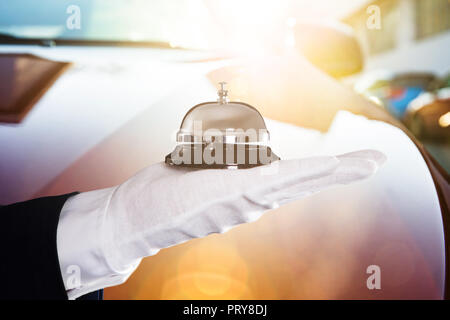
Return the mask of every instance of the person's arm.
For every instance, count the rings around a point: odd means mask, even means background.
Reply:
[[[60,212],[66,200],[75,194],[68,194],[59,196],[47,197],[22,202],[0,207],[0,251],[1,255],[0,272],[0,299],[67,299],[67,293],[61,275],[56,241]]]
[[[371,149],[337,156],[328,156],[276,162],[274,166],[266,166],[242,170],[194,170],[169,166],[161,162],[148,167],[118,186],[89,192],[37,199],[11,205],[1,208],[0,249],[2,253],[0,298],[13,299],[74,299],[103,288],[123,283],[135,270],[143,257],[154,255],[160,250],[196,238],[204,237],[212,233],[222,233],[239,224],[255,221],[265,212],[278,206],[310,195],[332,186],[352,183],[370,177],[385,160],[384,155]]]
[[[310,195],[333,186],[348,184],[370,177],[385,160],[384,155],[376,151],[367,150],[336,156],[327,156],[277,162],[273,165],[241,170],[195,170],[170,166],[160,163],[149,166],[118,186],[81,193],[69,199],[62,210],[58,231],[58,247],[61,270],[70,300],[93,291],[125,282],[138,266],[142,258],[156,254],[160,250],[196,238],[204,237],[212,233],[222,233],[239,224],[255,221],[265,212],[284,204]],[[74,277],[74,272],[78,272],[79,278]]]

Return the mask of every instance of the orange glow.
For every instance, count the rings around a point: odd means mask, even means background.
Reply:
[[[444,128],[450,126],[450,112],[448,112],[446,113],[440,117],[438,121],[440,126]]]

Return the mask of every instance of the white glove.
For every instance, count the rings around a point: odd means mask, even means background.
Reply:
[[[67,267],[71,265],[81,265],[81,286],[72,291],[72,298],[100,288],[123,283],[135,269],[143,257],[154,255],[161,249],[213,233],[222,233],[239,224],[256,220],[266,211],[338,184],[347,184],[370,177],[386,159],[379,151],[365,150],[337,156],[324,156],[295,160],[279,161],[272,165],[241,170],[195,170],[158,163],[148,167],[118,186],[79,194],[69,199],[62,210],[58,232],[58,247],[62,272],[67,291],[74,288],[68,281]]]

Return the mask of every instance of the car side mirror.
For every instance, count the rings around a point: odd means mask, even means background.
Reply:
[[[331,25],[307,23],[297,23],[294,29],[295,42],[297,47],[305,57],[308,60],[314,65],[331,76],[337,78],[348,76],[360,72],[363,67],[363,55],[359,44],[351,28],[345,24],[337,23]]]

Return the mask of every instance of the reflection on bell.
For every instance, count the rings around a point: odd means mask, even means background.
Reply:
[[[185,116],[176,137],[177,145],[172,153],[168,154],[165,159],[166,164],[200,168],[224,168],[228,169],[247,168],[268,164],[281,159],[269,148],[269,133],[266,128],[265,123],[260,113],[253,107],[245,103],[228,101],[228,91],[224,89],[226,82],[220,82],[221,87],[218,93],[219,97],[217,102],[208,102],[199,104],[190,109]]]

